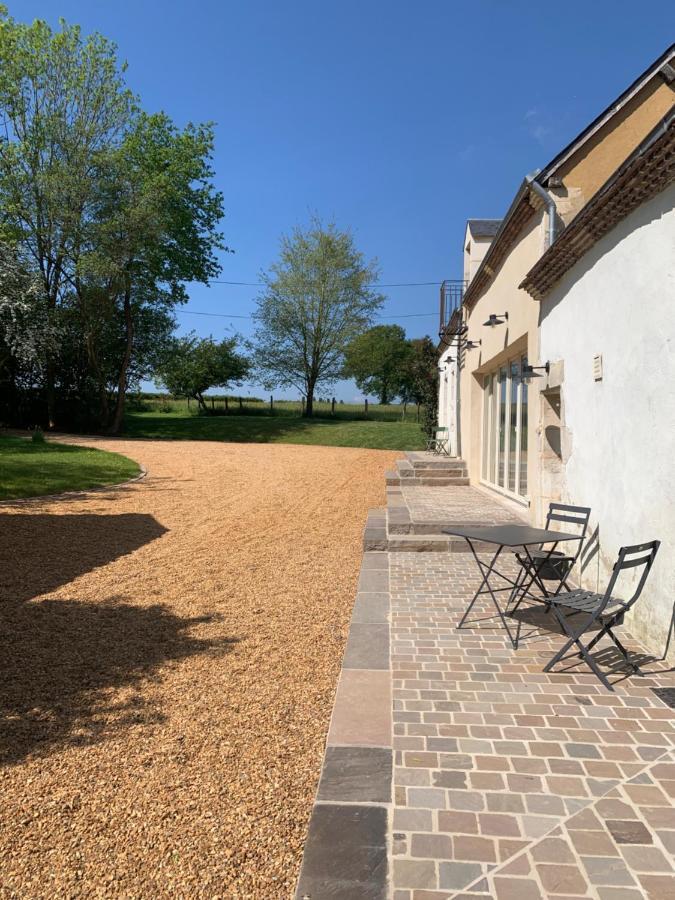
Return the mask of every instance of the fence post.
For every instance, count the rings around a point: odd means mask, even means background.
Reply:
[[[225,401],[225,410],[227,413],[228,409],[229,411],[228,398],[226,394],[224,399]]]
[[[190,398],[188,395],[187,400],[188,411],[190,408]]]
[[[305,400],[304,395],[301,399],[301,413],[304,417],[305,409]]]
[[[420,407],[419,403],[417,404],[416,405],[416,422],[419,423],[420,419]]]
[[[335,397],[332,397],[331,408],[331,414],[334,415],[335,415],[335,404],[336,402]]]
[[[270,411],[272,415],[274,412],[274,406],[273,395],[270,395]]]
[[[211,399],[211,405],[213,411],[215,408],[215,399],[213,396]]]
[[[368,413],[368,400],[366,397],[364,401],[365,414],[367,417]]]
[[[243,405],[242,398],[240,397],[238,398],[239,406],[239,410],[242,411],[243,411]]]

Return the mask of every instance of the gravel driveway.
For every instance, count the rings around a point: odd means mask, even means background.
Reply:
[[[366,509],[384,503],[383,473],[400,454],[394,452],[299,446],[105,440],[80,441],[127,454],[149,468],[148,479],[126,488],[81,497],[0,507],[0,898],[66,897],[287,898],[293,894],[358,573]]]

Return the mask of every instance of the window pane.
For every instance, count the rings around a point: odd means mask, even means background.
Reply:
[[[481,471],[483,479],[488,479],[488,463],[490,439],[491,430],[490,427],[490,416],[492,393],[492,380],[490,375],[484,377],[483,410],[483,433],[482,456],[482,466]]]
[[[527,494],[528,486],[527,476],[528,420],[528,384],[523,380],[522,387],[520,426],[521,437],[520,454],[520,476],[519,493],[523,496]],[[521,360],[522,365],[527,364],[527,356],[523,356]]]
[[[505,485],[504,476],[506,429],[506,411],[507,389],[507,367],[501,367],[499,371],[499,420],[498,425],[499,429],[498,448],[498,462],[497,483],[501,486]]]
[[[489,432],[489,443],[488,468],[487,481],[494,482],[495,475],[495,461],[496,419],[498,403],[498,396],[496,390],[496,372],[491,375],[491,385],[490,389],[491,399],[490,425]]]
[[[518,360],[513,360],[510,365],[510,399],[509,422],[509,442],[508,465],[508,489],[515,493],[516,477],[516,469],[518,462],[516,457],[517,449],[517,399],[520,368]]]

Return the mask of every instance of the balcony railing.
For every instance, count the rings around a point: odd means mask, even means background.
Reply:
[[[462,325],[461,314],[462,299],[466,288],[467,282],[463,280],[443,280],[440,289],[440,314],[439,333],[440,337],[448,336],[459,333]]]

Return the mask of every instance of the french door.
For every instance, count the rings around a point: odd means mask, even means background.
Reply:
[[[484,482],[508,493],[520,497],[526,497],[528,488],[527,475],[528,384],[521,378],[522,366],[527,363],[527,356],[520,356],[507,362],[484,377],[481,461],[481,475]]]

